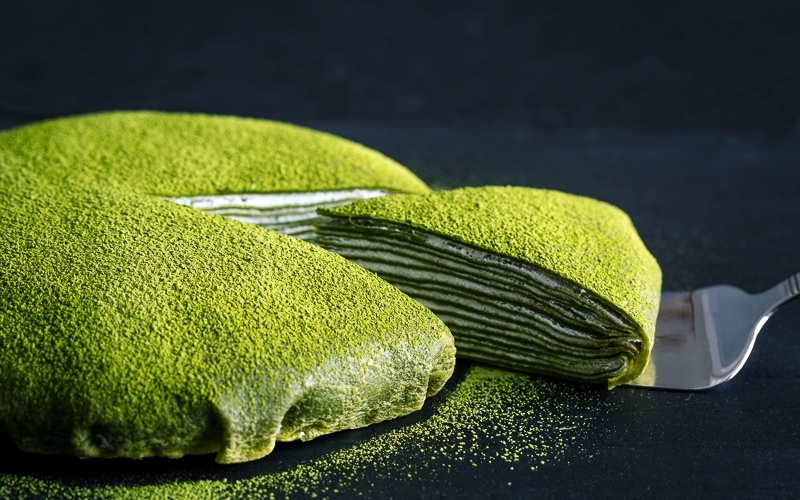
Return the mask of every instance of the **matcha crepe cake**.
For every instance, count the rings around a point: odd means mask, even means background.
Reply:
[[[295,238],[208,214],[115,186],[54,181],[26,170],[14,158],[0,153],[0,358],[0,428],[24,450],[43,453],[69,453],[83,457],[140,457],[216,453],[217,461],[227,463],[256,459],[270,453],[276,441],[305,440],[338,430],[358,427],[410,413],[440,389],[454,367],[454,345],[447,327],[429,311],[371,273],[334,254]]]
[[[49,179],[70,179],[79,183],[115,183],[137,192],[159,196],[172,201],[304,238],[312,234],[316,208],[344,204],[355,200],[395,193],[423,193],[429,190],[422,181],[401,165],[373,150],[333,135],[279,122],[238,117],[144,111],[117,111],[52,119],[0,132],[0,149],[18,156],[25,166]]]
[[[452,330],[460,356],[505,367],[586,382],[605,382],[611,387],[635,379],[646,367],[651,349],[660,294],[661,269],[639,237],[627,215],[615,207],[593,199],[553,191],[516,187],[463,188],[423,195],[400,195],[357,202],[348,206],[320,210],[328,219],[319,226],[316,242],[373,271],[433,310]]]

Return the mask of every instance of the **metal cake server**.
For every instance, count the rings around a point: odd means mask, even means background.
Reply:
[[[730,285],[718,285],[685,292],[663,292],[656,326],[655,341],[649,365],[643,374],[628,385],[660,389],[689,390],[702,390],[718,385],[734,377],[745,363],[753,347],[757,335],[766,322],[779,306],[800,295],[800,272],[764,292],[752,295]]]

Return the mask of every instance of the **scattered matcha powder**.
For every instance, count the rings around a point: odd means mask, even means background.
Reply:
[[[131,499],[206,498],[251,498],[269,493],[269,498],[305,497],[325,498],[345,493],[349,496],[369,496],[374,485],[366,478],[379,477],[382,483],[412,480],[416,477],[432,480],[445,478],[454,468],[461,469],[467,464],[478,469],[482,464],[507,463],[510,470],[521,476],[561,460],[569,448],[580,447],[593,425],[593,416],[602,403],[599,392],[576,385],[476,365],[472,365],[463,379],[450,391],[445,391],[437,401],[432,416],[422,421],[377,435],[364,442],[300,464],[289,470],[237,480],[203,479],[188,481],[176,477],[164,484],[137,485],[129,478],[123,478],[121,484],[96,487],[64,485],[60,481],[6,474],[0,476],[0,498],[62,498],[68,500],[107,498]],[[408,456],[419,457],[410,462]]]

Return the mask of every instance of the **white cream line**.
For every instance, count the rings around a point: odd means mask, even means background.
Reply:
[[[352,190],[304,192],[300,193],[246,193],[219,195],[208,195],[165,198],[165,200],[203,210],[212,210],[229,207],[240,207],[268,209],[307,205],[325,205],[333,203],[346,202],[351,200],[372,198],[387,195],[386,190],[354,189]]]

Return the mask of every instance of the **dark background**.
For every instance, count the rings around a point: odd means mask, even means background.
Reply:
[[[800,135],[800,94],[797,87],[800,56],[800,4],[790,1],[678,1],[666,2],[559,0],[546,1],[374,2],[202,1],[74,2],[5,0],[0,6],[0,111],[6,123],[102,109],[145,108],[241,114],[286,120],[445,126],[462,128],[521,127],[544,131],[620,130],[640,133],[709,132],[777,138]]]
[[[663,268],[665,289],[687,289],[726,281],[755,293],[800,270],[800,3],[793,1],[564,1],[466,2],[202,2],[0,1],[0,128],[60,115],[112,109],[152,109],[234,114],[290,121],[338,133],[389,154],[436,187],[485,184],[513,184],[554,188],[608,200],[628,211]],[[373,497],[641,497],[800,498],[800,305],[793,302],[768,322],[744,371],[725,385],[702,393],[654,392],[621,388],[592,394],[612,406],[582,452],[521,478],[491,464],[452,470],[449,475],[420,475],[399,486],[379,474],[359,490]],[[147,475],[160,467],[180,470],[186,477],[244,477],[275,466],[266,461],[243,468],[221,469],[202,459],[140,465],[90,465],[61,458],[41,459],[9,450],[17,465],[0,470],[14,474],[40,474],[43,467],[61,481],[147,482]],[[281,459],[294,464],[365,438],[357,431],[284,451]],[[513,477],[513,489],[495,486]]]

